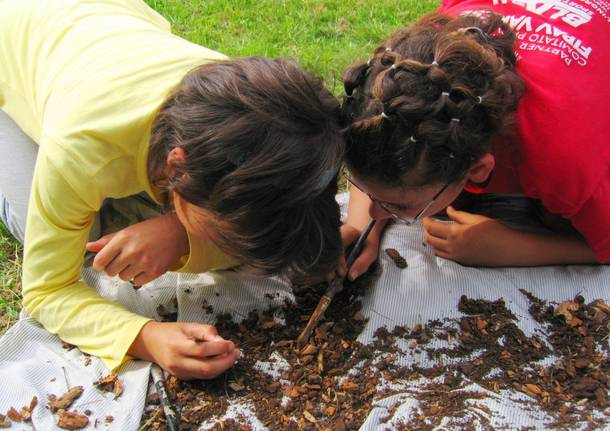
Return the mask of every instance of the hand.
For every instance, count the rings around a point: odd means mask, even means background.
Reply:
[[[435,255],[467,265],[492,266],[504,265],[502,259],[507,258],[506,253],[511,254],[519,251],[511,249],[513,230],[491,218],[462,211],[457,211],[451,206],[446,209],[448,216],[457,223],[446,223],[434,220],[429,217],[424,218],[423,223],[425,240],[432,248]]]
[[[367,271],[372,263],[376,261],[378,257],[379,247],[379,240],[380,230],[374,230],[378,227],[376,225],[368,237],[360,254],[354,262],[347,276],[351,282]],[[344,224],[341,228],[341,233],[344,250],[350,245],[356,241],[361,233],[358,229],[348,224]],[[346,258],[344,254],[340,259],[336,273],[343,277],[347,273]]]
[[[186,231],[174,213],[153,218],[130,226],[115,233],[104,236],[94,242],[87,243],[86,247],[87,251],[98,253],[93,260],[93,269],[106,272],[110,276],[118,275],[122,279],[138,285],[142,285],[151,281],[163,274],[173,267],[181,257],[189,252],[188,239]]]
[[[219,336],[214,326],[196,323],[174,322],[161,322],[151,321],[145,324],[128,351],[129,355],[154,362],[173,375],[182,380],[200,379],[213,379],[231,367],[240,355],[239,349],[235,347],[234,343]]]

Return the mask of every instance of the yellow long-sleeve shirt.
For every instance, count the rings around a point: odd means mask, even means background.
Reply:
[[[133,314],[120,305],[102,298],[80,280],[85,246],[95,214],[105,198],[120,198],[144,191],[154,198],[147,175],[146,164],[151,125],[156,112],[171,89],[194,67],[225,56],[172,35],[167,21],[140,0],[2,0],[0,4],[0,106],[39,146],[27,218],[23,270],[23,307],[48,330],[89,353],[101,357],[110,369],[115,368],[123,362],[128,349],[142,327],[149,319]],[[189,238],[191,250],[183,271],[198,272],[232,266],[232,261],[211,244]]]

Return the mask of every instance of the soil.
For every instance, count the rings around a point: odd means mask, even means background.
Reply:
[[[270,430],[356,430],[362,425],[378,401],[390,395],[401,394],[418,400],[417,407],[406,417],[394,418],[399,402],[388,408],[379,429],[430,430],[442,425],[448,429],[499,429],[497,419],[493,424],[488,420],[495,414],[482,402],[494,396],[510,397],[524,409],[543,410],[553,419],[544,426],[549,429],[569,430],[585,425],[591,430],[604,428],[610,422],[608,396],[610,385],[609,333],[610,309],[601,299],[587,304],[581,296],[559,304],[548,304],[523,290],[531,305],[529,312],[543,329],[535,335],[526,336],[517,325],[517,318],[506,306],[503,300],[491,301],[462,297],[457,307],[464,315],[458,319],[433,320],[413,327],[378,328],[371,345],[363,345],[356,340],[366,323],[358,298],[368,289],[374,273],[360,278],[336,296],[306,346],[297,350],[295,342],[326,287],[325,283],[312,286],[294,286],[295,303],[286,302],[282,307],[251,313],[244,321],[237,323],[228,315],[218,315],[216,325],[221,335],[234,341],[242,350],[242,358],[222,376],[210,381],[183,382],[170,377],[167,387],[180,415],[180,430],[198,430],[203,423],[216,430],[250,430],[253,415]],[[166,430],[165,418],[152,396],[142,422],[149,430]],[[433,367],[401,366],[397,359],[414,351],[424,351],[437,362]],[[237,401],[249,403],[252,411],[232,414],[232,419],[222,419],[231,404]],[[264,372],[262,363],[276,372]],[[442,339],[447,347],[437,347]],[[404,385],[394,390],[392,384]]]

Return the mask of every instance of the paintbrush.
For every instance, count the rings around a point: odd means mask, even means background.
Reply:
[[[163,370],[156,364],[152,362],[150,370],[157,393],[166,418],[166,424],[169,431],[178,431],[178,419],[176,411],[171,402],[168,395],[165,384],[165,379]]]
[[[314,328],[323,316],[325,311],[336,294],[340,292],[343,288],[344,277],[335,277],[326,290],[312,314],[306,326],[297,339],[297,347],[301,347],[306,343]],[[357,240],[348,256],[346,263],[347,269],[346,274],[352,265],[359,255],[369,234],[377,220],[371,219],[365,229],[360,235]]]

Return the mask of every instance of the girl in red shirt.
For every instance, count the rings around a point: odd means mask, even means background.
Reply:
[[[606,106],[610,97],[610,86],[601,77],[610,64],[610,52],[601,45],[610,39],[606,1],[534,2],[519,0],[445,0],[441,9],[391,36],[375,50],[370,60],[353,65],[345,72],[345,113],[349,119],[347,163],[352,182],[348,222],[343,228],[344,243],[352,242],[371,216],[379,219],[364,251],[351,268],[349,278],[357,278],[377,256],[380,235],[388,219],[409,224],[422,219],[425,239],[436,255],[468,265],[489,266],[521,266],[604,263],[610,261],[610,125]],[[491,217],[455,209],[464,190],[519,195],[532,199],[546,229],[534,231],[512,227]],[[444,210],[453,224],[428,217]]]

